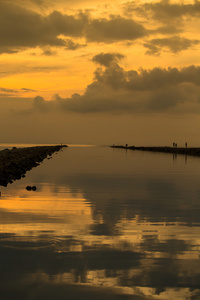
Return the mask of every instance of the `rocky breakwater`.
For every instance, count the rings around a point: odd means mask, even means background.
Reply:
[[[142,147],[130,146],[116,145],[112,145],[111,148],[116,148],[130,150],[148,151],[155,152],[161,152],[166,153],[179,154],[196,156],[200,156],[200,149],[199,147],[189,148],[184,147],[186,148],[164,147]]]
[[[68,147],[65,145],[58,145],[54,146],[42,146],[22,148],[16,148],[10,149],[12,150],[7,149],[0,151],[0,185],[5,186],[10,183],[17,179],[21,179],[21,177],[25,177],[25,173],[30,170],[34,167],[38,166],[44,159],[50,156],[55,152],[60,151],[64,147]]]

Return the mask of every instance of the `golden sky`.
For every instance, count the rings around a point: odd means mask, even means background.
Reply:
[[[68,143],[113,143],[169,144],[175,140],[182,143],[186,140],[195,145],[200,142],[197,131],[200,108],[200,39],[199,35],[200,21],[200,1],[170,1],[166,0],[154,1],[62,0],[55,1],[51,0],[0,0],[0,125],[3,129],[0,142],[56,143],[62,141]]]

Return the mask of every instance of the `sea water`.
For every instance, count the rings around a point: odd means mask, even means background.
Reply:
[[[1,194],[0,201],[0,299],[5,300],[41,300],[46,299],[50,300],[107,299],[135,299],[139,300],[150,299],[173,299],[177,300],[200,299],[200,158],[180,155],[144,152],[93,146],[79,147],[71,146],[53,155],[52,159],[46,159],[37,167],[26,173],[26,177],[5,187],[0,187]],[[37,186],[37,191],[26,191],[26,185]]]

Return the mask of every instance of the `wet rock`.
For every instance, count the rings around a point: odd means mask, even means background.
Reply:
[[[25,173],[33,168],[38,166],[44,159],[56,152],[60,151],[63,147],[67,147],[66,145],[62,146],[58,145],[59,146],[42,146],[22,148],[18,148],[14,147],[11,150],[7,149],[0,151],[0,185],[5,186],[10,182],[17,179],[21,179],[21,177],[25,177]]]
[[[27,186],[26,188],[29,192],[32,188],[31,186]]]
[[[36,186],[28,186],[25,188],[29,191],[32,191],[30,190],[35,191],[36,191],[37,187],[36,189]]]

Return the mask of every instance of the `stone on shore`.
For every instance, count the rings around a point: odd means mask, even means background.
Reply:
[[[19,148],[13,147],[11,150],[7,149],[0,151],[0,185],[5,186],[9,183],[12,183],[12,181],[17,179],[21,179],[21,177],[25,177],[25,173],[30,170],[34,167],[38,166],[44,159],[56,152],[60,151],[64,147],[68,147],[65,145],[57,145],[55,146],[39,146],[35,147]]]

